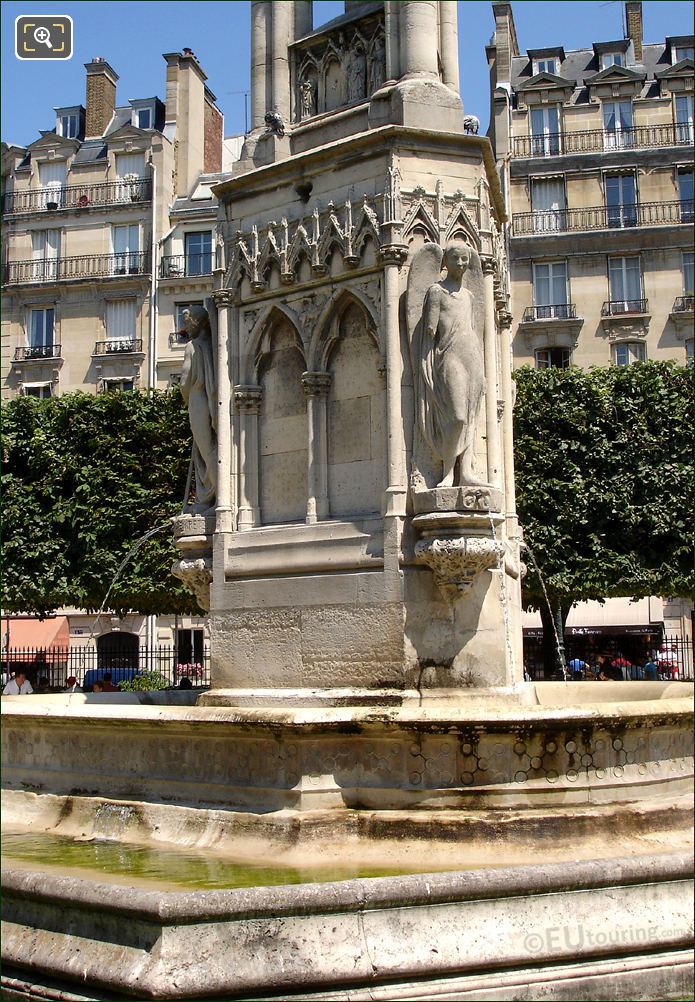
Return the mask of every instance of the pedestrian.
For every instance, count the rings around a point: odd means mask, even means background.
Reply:
[[[113,684],[112,679],[112,675],[109,671],[103,675],[103,691],[108,693],[113,692],[121,692],[119,686]]]
[[[571,673],[573,680],[579,680],[583,679],[588,668],[587,663],[579,658],[576,657],[568,662],[568,667]]]
[[[3,689],[3,694],[10,695],[32,694],[34,691],[32,686],[27,677],[25,672],[20,670],[15,673],[15,677],[9,680]]]
[[[66,689],[63,691],[72,692],[76,689],[77,685],[77,678],[74,676],[69,676],[66,680]]]
[[[104,693],[104,688],[103,684],[101,680],[95,680],[92,685],[92,693]]]

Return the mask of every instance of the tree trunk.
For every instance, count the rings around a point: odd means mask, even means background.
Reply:
[[[540,611],[543,629],[543,648],[544,678],[549,679],[563,679],[566,674],[566,665],[564,639],[564,628],[572,603],[563,604],[559,598],[551,597],[550,601],[551,609],[544,601],[540,605]]]

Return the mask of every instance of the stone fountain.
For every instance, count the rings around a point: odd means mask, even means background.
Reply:
[[[680,998],[692,969],[687,844],[692,776],[691,711],[681,683],[524,683],[520,619],[521,537],[515,507],[512,429],[511,326],[503,233],[504,205],[488,140],[466,132],[458,87],[456,3],[347,3],[344,17],[312,31],[310,2],[252,3],[252,127],[238,172],[215,188],[220,203],[214,295],[205,308],[191,308],[182,385],[193,427],[196,498],[173,527],[180,557],[174,569],[210,613],[213,687],[194,704],[157,702],[153,696],[11,699],[4,710],[6,811],[13,824],[82,838],[107,834],[124,842],[190,845],[286,859],[359,859],[404,875],[293,887],[190,893],[138,890],[25,870],[9,870],[5,879],[7,988],[18,998],[44,998],[56,986],[75,997],[223,998]]]

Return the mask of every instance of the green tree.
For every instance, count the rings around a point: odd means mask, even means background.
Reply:
[[[624,367],[532,370],[524,367],[515,373],[517,396],[514,421],[518,511],[524,534],[544,580],[551,607],[549,611],[532,558],[527,560],[529,570],[523,585],[524,605],[541,610],[547,663],[553,663],[554,641],[551,618],[561,638],[568,613],[574,602],[609,597],[682,596],[692,592],[693,469],[692,464],[693,396],[692,371],[671,362],[646,362]]]
[[[6,611],[26,611],[41,615],[66,604],[95,611],[101,604],[119,565],[138,538],[159,525],[163,529],[140,548],[115,585],[108,606],[118,614],[133,610],[142,614],[197,612],[194,598],[169,572],[176,555],[167,523],[179,511],[184,493],[191,446],[187,417],[179,391],[147,393],[70,394],[44,401],[19,396],[2,407],[2,472],[4,547],[2,603]]]

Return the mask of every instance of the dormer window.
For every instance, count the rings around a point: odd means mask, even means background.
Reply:
[[[622,52],[606,52],[601,54],[601,70],[606,69],[612,66],[625,66],[625,54]]]
[[[684,46],[676,46],[674,49],[674,64],[686,59],[694,59],[694,45],[686,45]]]
[[[558,74],[558,62],[556,57],[549,57],[547,58],[537,59],[533,61],[533,67],[534,75],[544,72],[556,75]]]
[[[153,115],[151,106],[134,109],[133,114],[132,124],[138,128],[145,130],[152,128],[152,121]]]
[[[66,138],[76,138],[79,130],[79,116],[73,113],[60,116],[57,121],[57,133]]]

